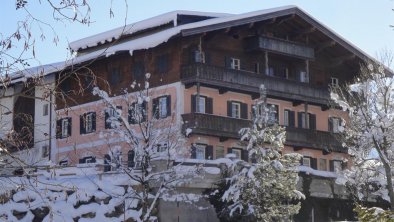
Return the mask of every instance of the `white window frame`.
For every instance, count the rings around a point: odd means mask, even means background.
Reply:
[[[306,114],[307,116],[306,121],[305,123],[305,112],[302,112],[301,116],[302,118],[301,120],[302,124],[302,128],[306,129],[310,129],[310,114],[308,113]]]
[[[242,155],[242,149],[234,148],[232,148],[231,153],[235,154],[236,158],[237,159],[241,159]]]
[[[160,143],[159,143],[155,146],[157,146],[157,151],[160,152],[164,152],[168,150],[168,143],[164,142]]]
[[[200,159],[204,160],[205,158],[206,145],[201,144],[197,144],[195,145],[196,155],[196,159]]]
[[[337,133],[341,132],[339,130],[340,123],[340,119],[335,117],[331,117],[332,125],[332,131],[333,133]]]
[[[85,118],[85,131],[86,133],[90,133],[93,132],[93,113],[88,113]]]
[[[309,83],[309,76],[307,72],[305,71],[301,71],[299,72],[300,78],[300,82],[307,83]]]
[[[230,58],[230,65],[231,69],[240,70],[240,59],[236,58]]]
[[[160,97],[158,101],[159,110],[158,108],[159,114],[159,118],[166,118],[168,113],[166,112],[168,112],[167,107],[167,98],[165,95],[164,97]]]
[[[284,114],[283,125],[285,126],[289,126],[289,117],[290,111],[288,110],[284,110]]]
[[[199,50],[195,50],[194,53],[194,58],[195,62],[200,63],[205,63],[205,54],[204,52]]]
[[[49,112],[49,104],[44,104],[43,107],[43,116],[48,116]]]
[[[64,138],[65,138],[69,136],[68,127],[69,123],[68,118],[63,118],[61,121],[61,137]]]
[[[237,119],[241,118],[241,103],[237,102],[231,102],[231,116],[234,118],[239,118]]]
[[[206,113],[206,98],[201,96],[196,96],[196,111],[199,113]]]
[[[331,86],[333,86],[338,87],[339,85],[339,79],[334,77],[331,77]]]
[[[85,159],[85,163],[93,163],[93,157],[88,157]]]
[[[311,158],[309,157],[303,157],[303,161],[302,165],[304,166],[311,167]]]

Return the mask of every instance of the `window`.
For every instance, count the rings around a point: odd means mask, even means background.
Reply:
[[[319,170],[323,171],[327,171],[327,160],[325,159],[319,159]]]
[[[164,152],[168,150],[168,144],[165,142],[161,143],[160,143],[156,145],[157,151],[158,152]]]
[[[43,107],[43,116],[47,116],[49,112],[49,104],[44,104]]]
[[[333,160],[331,161],[332,165],[330,167],[331,169],[330,170],[334,172],[338,172],[342,170],[342,161],[340,160]]]
[[[105,129],[113,129],[118,128],[119,125],[121,120],[120,121],[121,116],[120,115],[122,108],[121,106],[116,106],[116,110],[113,108],[107,108],[105,111]]]
[[[201,96],[197,97],[197,95],[192,95],[191,98],[192,108],[191,106],[192,112],[205,113],[212,114],[213,112],[213,102],[212,98],[209,98],[205,96],[199,95]],[[200,99],[197,99],[198,97]]]
[[[68,160],[63,160],[59,162],[59,165],[62,166],[68,166]]]
[[[96,113],[94,112],[88,112],[90,113],[86,113],[80,116],[80,134],[85,134],[94,132],[96,129]]]
[[[234,58],[230,58],[230,65],[231,69],[241,70],[240,69],[240,59]]]
[[[331,86],[336,87],[340,86],[339,85],[339,81],[338,78],[331,77]]]
[[[231,117],[236,118],[240,118],[241,110],[240,106],[241,107],[240,103],[234,102],[232,102],[231,105],[231,113],[232,113]]]
[[[196,159],[205,159],[205,151],[206,145],[197,144],[195,145],[196,151]]]
[[[272,123],[278,123],[279,121],[279,106],[277,105],[271,104],[267,104],[267,106],[269,113],[269,122]]]
[[[143,81],[145,77],[145,70],[144,63],[141,61],[137,62],[136,61],[132,67],[132,70],[133,80],[138,81]]]
[[[135,165],[135,159],[134,161],[135,157],[135,151],[133,150],[129,150],[128,153],[128,167],[133,168]]]
[[[113,68],[112,67],[110,76],[109,80],[110,78],[110,83],[113,85],[119,84],[121,80],[121,73],[120,68]]]
[[[241,159],[242,155],[242,150],[240,149],[232,148],[231,151],[231,153],[235,154],[236,158],[237,159]]]
[[[272,66],[268,68],[267,73],[268,76],[274,76],[275,74],[274,66],[273,68]]]
[[[194,53],[194,61],[198,63],[205,63],[205,53],[199,50],[195,50]]]
[[[166,118],[166,117],[171,115],[171,97],[169,96],[161,96],[163,97],[155,98],[153,101],[153,116],[158,119],[159,118]]]
[[[311,158],[309,157],[303,157],[302,161],[302,165],[304,166],[311,167]]]
[[[63,118],[57,121],[57,138],[61,138],[60,139],[69,137],[70,135],[71,137],[71,128],[72,130],[71,123],[71,117],[67,117],[69,118]]]
[[[88,163],[94,163],[96,162],[96,158],[92,156],[88,156],[86,157],[85,157],[81,159],[79,159],[79,163],[81,164]]]
[[[295,112],[290,110],[285,109],[284,112],[284,126],[293,127],[295,126]]]
[[[146,121],[147,117],[147,104],[145,101],[140,104],[137,102],[133,103],[129,108],[129,113],[128,122],[131,124],[136,124],[141,123]]]
[[[229,117],[247,119],[248,117],[248,110],[247,105],[248,104],[235,101],[228,101],[227,104],[227,113]]]
[[[305,118],[305,112],[299,112],[298,115],[298,126],[299,128],[310,129],[315,130],[316,128],[316,116],[315,114],[307,113],[307,118]]]
[[[164,73],[168,71],[169,67],[169,58],[168,54],[164,54],[164,55],[157,56],[156,59],[156,69],[158,73]]]
[[[301,71],[299,72],[300,82],[309,83],[309,74],[305,71]]]
[[[333,133],[338,133],[340,132],[339,128],[341,124],[341,119],[337,117],[330,117],[329,120],[329,131]]]
[[[223,158],[224,158],[224,147],[222,146],[217,146],[216,149],[216,159]]]
[[[197,109],[196,112],[203,113],[207,112],[206,111],[206,106],[205,108],[206,103],[206,99],[205,97],[201,97],[200,95],[199,99],[196,100],[196,105]]]
[[[43,145],[42,148],[42,158],[45,158],[49,156],[49,146],[47,145]]]

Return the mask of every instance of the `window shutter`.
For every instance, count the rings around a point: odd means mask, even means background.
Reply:
[[[196,148],[192,143],[191,150],[191,159],[196,159]]]
[[[71,136],[72,134],[72,118],[70,117],[67,118],[68,124],[68,136]]]
[[[311,158],[311,168],[315,169],[316,171],[317,169],[317,159],[315,158]]]
[[[231,57],[225,56],[225,68],[231,68]]]
[[[228,154],[232,153],[232,148],[228,148],[227,151]]]
[[[92,131],[95,132],[96,130],[96,113],[94,112],[92,112]]]
[[[232,116],[232,111],[231,106],[232,102],[231,101],[227,101],[227,116],[230,117]]]
[[[213,146],[208,145],[208,146],[205,147],[205,159],[210,160],[214,159],[213,158]]]
[[[109,117],[109,115],[108,110],[109,112],[108,108],[109,109],[108,107],[105,111],[105,129],[109,129],[111,125],[108,121]]]
[[[300,166],[304,165],[303,164],[303,157],[301,157],[300,160]]]
[[[345,170],[347,167],[347,162],[341,161],[342,170]]]
[[[248,150],[242,150],[241,155],[241,159],[247,162],[248,162],[248,154],[249,156]]]
[[[329,170],[332,172],[336,171],[334,169],[334,161],[333,160],[329,160]]]
[[[166,99],[166,104],[167,102],[166,106],[167,104],[167,116],[171,116],[171,97],[169,94]]]
[[[82,114],[84,115],[80,115],[80,134],[84,134],[86,133],[85,126],[84,121],[85,123],[86,114]]]
[[[111,170],[111,164],[110,166],[111,158],[107,153],[105,156],[104,154],[104,167],[103,171],[106,172],[107,172]]]
[[[211,64],[211,55],[209,53],[205,52],[205,64],[209,64],[207,65]]]
[[[196,112],[196,97],[198,96],[194,95],[191,95],[191,109],[192,113]]]
[[[134,103],[131,103],[133,104],[129,106],[128,113],[128,123],[131,124],[135,124],[134,117],[133,119],[133,115],[134,109],[133,111]]]
[[[132,167],[131,168],[135,166],[135,164],[134,160],[135,154],[134,150],[130,150],[128,153],[128,167]]]
[[[81,159],[79,159],[79,164],[81,164],[85,163],[85,160],[87,159],[83,158]]]
[[[289,120],[289,127],[295,127],[295,113],[296,112],[292,111],[287,112],[289,113],[289,118],[288,116]]]
[[[145,100],[142,104],[142,108],[141,112],[142,118],[141,122],[145,122],[147,119],[147,103]]]
[[[298,112],[298,128],[302,128],[302,112]]]
[[[328,130],[329,132],[333,132],[333,120],[330,116],[328,119]]]
[[[247,119],[248,117],[247,104],[245,103],[241,103],[241,118],[243,119]]]
[[[57,139],[62,138],[62,120],[60,119],[61,120],[57,120],[56,123],[56,137]]]
[[[213,114],[213,100],[212,98],[208,98],[207,96],[206,101],[206,113],[209,114]]]
[[[252,119],[255,119],[256,117],[256,105],[251,105],[251,111]]]
[[[152,105],[153,103],[152,107],[153,105],[152,112],[152,116],[156,119],[158,119],[159,114],[158,105],[158,98],[155,98],[154,100],[153,98]]]
[[[316,115],[314,114],[309,114],[309,116],[310,120],[309,118],[310,129],[315,130],[316,130]]]

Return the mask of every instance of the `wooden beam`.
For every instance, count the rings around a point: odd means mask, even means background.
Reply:
[[[352,60],[356,58],[356,55],[354,54],[348,54],[350,55],[346,55],[338,57],[332,60],[331,59],[330,66],[331,67],[333,67],[338,66],[342,64],[343,64],[343,62],[350,60]]]
[[[321,111],[324,111],[329,110],[329,106],[327,105],[321,105]]]
[[[299,146],[294,146],[293,149],[295,151],[299,151],[303,149],[303,147]]]
[[[336,45],[336,42],[332,40],[326,42],[324,42],[318,45],[317,49],[315,51],[316,54],[322,51],[327,48],[332,47]]]
[[[298,39],[304,36],[305,35],[315,32],[317,30],[316,27],[311,27],[307,28],[303,30],[298,31],[296,32],[297,34],[292,38],[297,39]]]
[[[220,135],[219,140],[220,142],[224,142],[228,140],[230,138],[221,136]]]
[[[253,23],[249,23],[248,27],[249,29],[254,27],[255,23],[256,22],[251,22]]]
[[[229,91],[228,90],[227,88],[226,88],[219,88],[219,94],[223,94]]]
[[[300,100],[294,100],[292,103],[292,104],[294,107],[297,106],[301,105],[303,102]]]
[[[279,26],[280,25],[288,21],[289,20],[293,19],[294,17],[295,19],[295,14],[293,14],[290,16],[280,20],[277,25]]]

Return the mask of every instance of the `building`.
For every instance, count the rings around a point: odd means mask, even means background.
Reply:
[[[303,155],[302,165],[313,172],[336,171],[346,167],[348,155],[346,150],[335,138],[342,118],[346,118],[346,112],[330,107],[329,87],[340,85],[353,79],[358,72],[361,64],[373,59],[299,8],[291,6],[277,8],[236,15],[185,11],[175,11],[79,40],[71,43],[70,48],[78,54],[73,60],[63,64],[65,71],[52,73],[62,93],[56,94],[56,114],[57,118],[56,145],[52,146],[50,159],[62,165],[73,165],[79,163],[102,162],[110,149],[120,152],[123,160],[131,162],[130,148],[121,137],[102,136],[111,129],[106,120],[112,114],[99,98],[91,93],[93,85],[109,91],[114,100],[135,81],[143,85],[145,73],[151,73],[150,84],[156,95],[145,105],[150,110],[159,110],[158,116],[148,111],[147,118],[153,117],[176,123],[183,123],[183,130],[191,129],[188,139],[190,158],[210,160],[224,157],[228,153],[233,153],[238,158],[250,161],[246,152],[239,142],[238,130],[249,125],[254,111],[254,101],[259,95],[260,84],[264,84],[267,90],[268,102],[276,112],[272,117],[281,125],[286,126],[287,134],[285,153],[296,152]],[[330,202],[334,194],[326,195],[317,187],[308,197],[317,199],[304,205],[302,213],[305,217],[301,219],[314,217],[314,212],[324,212],[327,218],[350,219],[341,211],[337,202]],[[128,118],[129,104],[118,104],[124,118]]]

